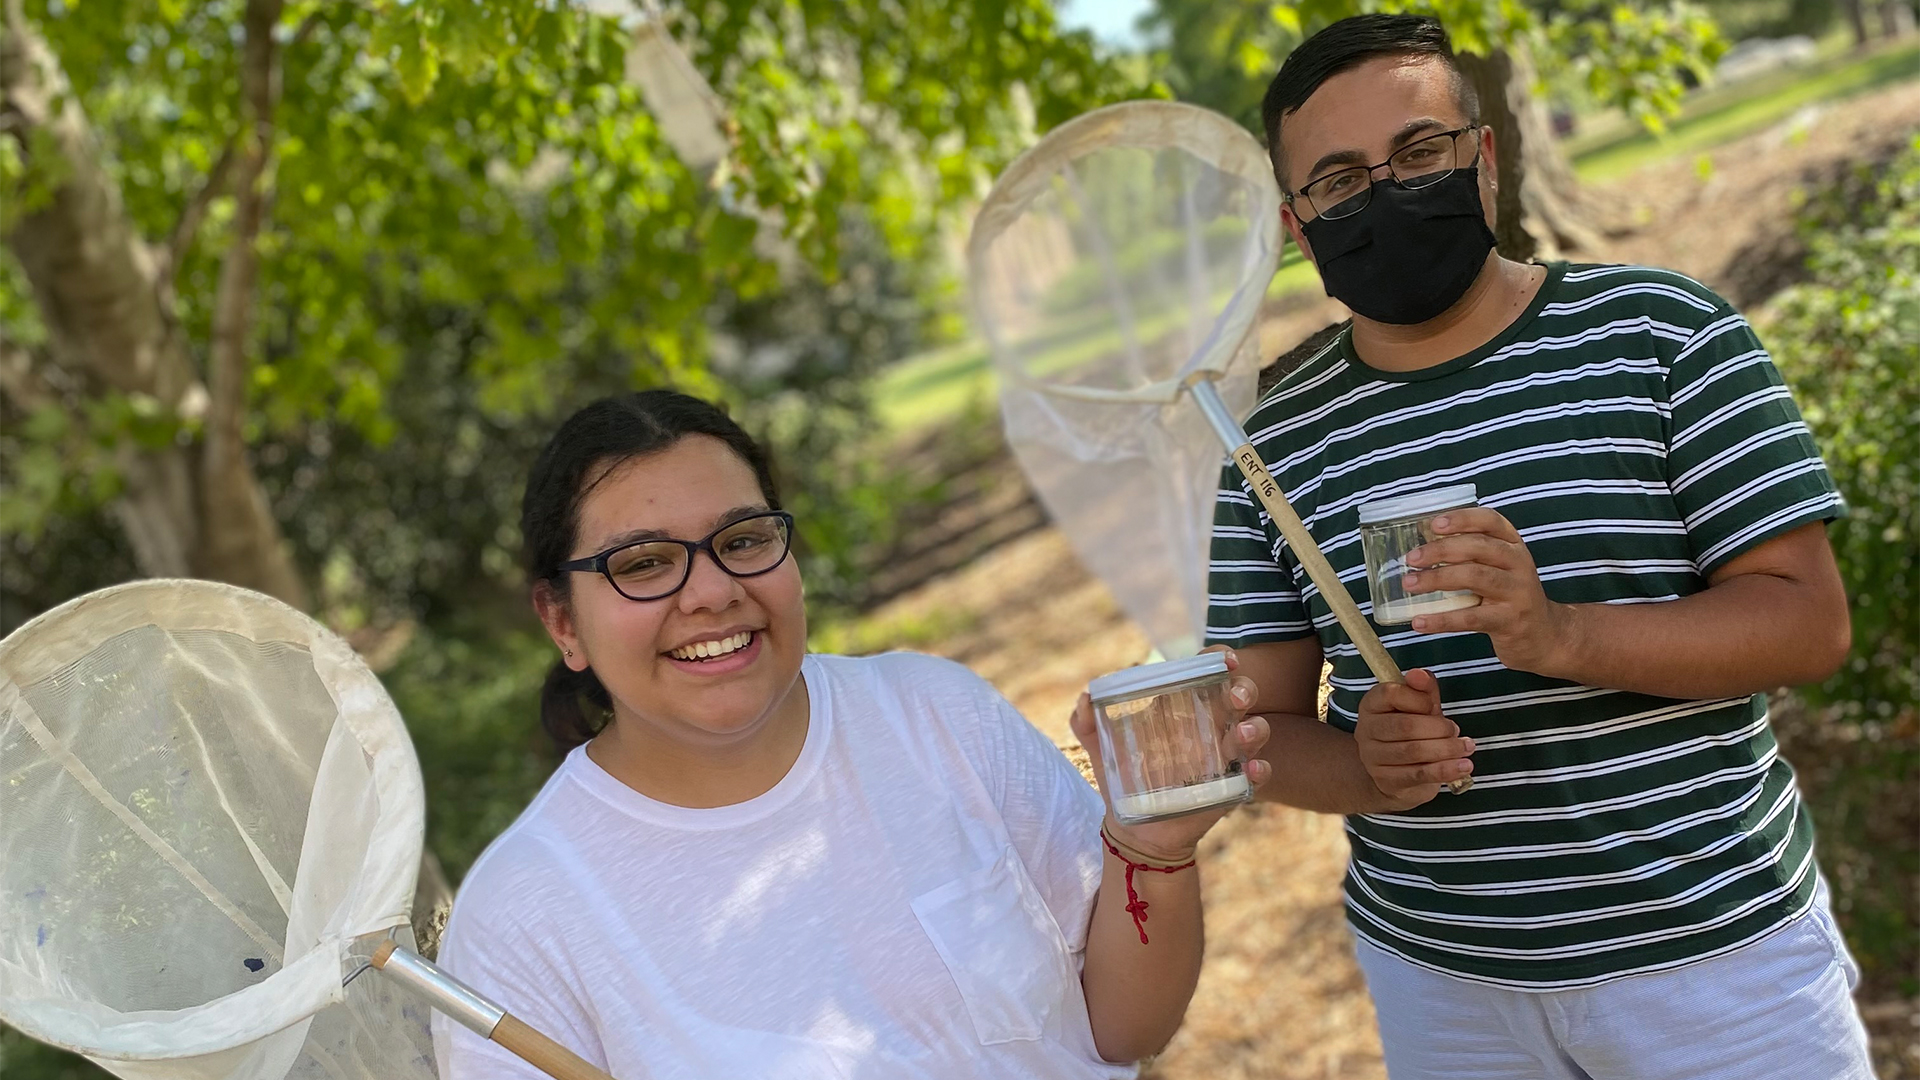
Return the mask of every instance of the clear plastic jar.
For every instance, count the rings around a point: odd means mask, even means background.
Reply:
[[[1406,554],[1437,537],[1431,529],[1432,519],[1447,512],[1478,505],[1475,485],[1463,484],[1367,503],[1359,508],[1360,533],[1367,569],[1367,579],[1372,601],[1374,622],[1385,625],[1410,623],[1414,617],[1476,606],[1481,598],[1468,590],[1407,594],[1404,584]]]
[[[1237,745],[1230,732],[1235,716],[1228,695],[1229,672],[1224,655],[1214,651],[1190,658],[1140,666],[1095,679],[1089,686],[1097,721],[1108,794],[1116,819],[1129,826],[1248,801],[1253,795]]]

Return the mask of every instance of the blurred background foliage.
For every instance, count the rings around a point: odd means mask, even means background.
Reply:
[[[522,807],[556,761],[535,724],[537,686],[552,653],[524,597],[516,522],[525,468],[564,413],[604,393],[666,383],[719,398],[771,445],[800,535],[816,638],[829,645],[870,640],[859,615],[883,595],[952,564],[925,553],[966,529],[952,509],[1004,482],[984,348],[967,334],[955,258],[972,200],[1035,135],[1095,105],[1142,95],[1175,95],[1257,125],[1259,96],[1286,51],[1326,23],[1363,9],[1433,11],[1539,125],[1523,148],[1533,189],[1562,188],[1529,241],[1561,254],[1610,223],[1574,184],[1712,145],[1820,99],[1920,74],[1909,0],[1152,0],[1136,47],[1118,48],[1063,25],[1049,0],[687,0],[637,22],[631,11],[519,1],[15,0],[0,51],[0,632],[91,588],[163,572],[289,583],[288,596],[348,635],[381,673],[412,730],[429,787],[429,845],[454,881]],[[1810,192],[1796,224],[1808,257],[1794,284],[1755,313],[1853,510],[1831,533],[1855,606],[1855,651],[1845,671],[1782,709],[1783,739],[1807,786],[1850,939],[1878,980],[1915,995],[1920,752],[1915,476],[1920,459],[1920,147]],[[628,70],[638,40],[664,29],[718,104],[719,156],[698,161],[651,110]],[[1815,58],[1733,86],[1714,74],[1729,45],[1808,34]],[[99,1075],[0,1028],[0,1074],[11,1080]],[[54,257],[60,237],[89,236],[125,257],[82,281]],[[204,468],[222,438],[222,401],[237,403],[234,434],[251,474],[236,488]],[[219,511],[252,491],[264,508],[249,549],[194,542],[247,517]],[[1270,296],[1318,295],[1317,281],[1293,251]],[[141,503],[159,476],[185,486],[167,507]],[[276,45],[264,61],[244,44],[262,24]]]
[[[1886,722],[1920,698],[1920,603],[1920,418],[1920,165],[1919,133],[1905,153],[1885,165],[1862,165],[1808,201],[1797,225],[1809,248],[1808,280],[1776,296],[1763,321],[1807,421],[1849,504],[1848,518],[1832,527],[1832,539],[1853,609],[1856,650],[1844,669],[1810,695],[1820,703],[1842,705],[1849,714]]]
[[[1828,682],[1803,692],[1808,708],[1783,724],[1783,750],[1796,765],[1820,830],[1820,856],[1851,944],[1869,975],[1910,995],[1920,992],[1920,853],[1916,786],[1920,779],[1920,610],[1920,258],[1920,137],[1918,132],[1904,153],[1884,164],[1859,166],[1807,201],[1797,224],[1809,249],[1807,281],[1784,290],[1762,312],[1759,324],[1849,505],[1849,515],[1828,530],[1853,609],[1854,649],[1844,668]]]

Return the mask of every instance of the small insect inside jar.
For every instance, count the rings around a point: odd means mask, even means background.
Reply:
[[[1248,801],[1253,793],[1231,730],[1235,717],[1228,695],[1229,674],[1225,657],[1218,652],[1132,668],[1096,679],[1088,686],[1095,710],[1108,795],[1116,818],[1123,824],[1138,824]]]
[[[1374,621],[1381,625],[1410,624],[1415,616],[1472,607],[1480,604],[1480,597],[1469,591],[1409,593],[1405,589],[1406,557],[1413,550],[1440,537],[1432,531],[1432,519],[1448,512],[1477,505],[1477,492],[1474,484],[1464,484],[1361,504],[1358,514]]]

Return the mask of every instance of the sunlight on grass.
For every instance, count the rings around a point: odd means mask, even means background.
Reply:
[[[1808,67],[1777,72],[1740,85],[1705,93],[1689,104],[1664,136],[1655,136],[1642,129],[1631,129],[1597,140],[1570,139],[1565,146],[1582,180],[1591,182],[1620,177],[1655,161],[1679,155],[1693,155],[1780,122],[1806,106],[1844,98],[1902,80],[1920,78],[1920,44],[1909,43],[1863,57],[1849,53]]]
[[[901,361],[884,370],[876,381],[875,406],[883,430],[891,434],[912,432],[953,417],[976,405],[990,405],[998,384],[985,343],[975,336]],[[1321,290],[1316,270],[1290,243],[1284,250],[1281,267],[1267,288],[1269,302],[1299,289]],[[1045,363],[1046,367],[1072,367],[1117,346],[1120,339],[1117,328],[1083,338]],[[1148,337],[1158,337],[1173,325],[1174,315],[1144,321]]]
[[[936,643],[973,630],[979,624],[979,613],[943,610],[919,615],[898,615],[891,617],[854,617],[842,619],[825,619],[809,633],[808,651],[856,656],[901,649],[925,649]]]

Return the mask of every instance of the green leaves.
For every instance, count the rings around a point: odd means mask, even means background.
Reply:
[[[0,533],[36,538],[48,528],[55,516],[82,514],[121,494],[123,481],[120,463],[123,448],[155,448],[165,446],[193,430],[149,396],[110,393],[80,401],[77,408],[65,400],[51,400],[24,412],[24,418],[0,434],[0,460],[6,461],[6,482],[0,485]]]
[[[1850,596],[1855,646],[1847,666],[1815,694],[1817,700],[1839,702],[1861,719],[1891,720],[1920,707],[1920,347],[1920,181],[1920,138],[1901,156],[1879,168],[1865,166],[1807,204],[1799,227],[1809,246],[1812,282],[1787,290],[1769,306],[1764,323],[1771,345],[1849,507],[1849,516],[1828,530]]]
[[[936,0],[709,0],[674,10],[675,33],[723,105],[728,157],[699,175],[681,161],[626,76],[628,33],[613,20],[548,0],[293,0],[277,28],[280,95],[272,130],[269,215],[262,233],[244,429],[278,516],[309,569],[341,565],[397,605],[418,607],[471,588],[471,567],[513,565],[495,530],[512,516],[519,474],[554,413],[596,393],[666,382],[748,406],[762,399],[805,400],[787,434],[806,449],[809,485],[856,484],[839,465],[841,441],[865,433],[863,376],[954,310],[945,246],[966,203],[1036,132],[1102,103],[1148,90],[1097,53],[1088,34],[1060,32],[1048,0],[1004,0],[957,6]],[[158,249],[192,206],[204,209],[196,240],[173,266],[170,320],[195,361],[204,365],[222,262],[232,242],[233,195],[209,179],[240,133],[239,30],[244,0],[185,5],[158,0],[27,0],[30,16],[71,75],[135,230]],[[194,428],[144,402],[95,400],[84,381],[62,384],[74,414],[65,429],[2,422],[8,503],[0,527],[17,535],[92,506],[115,491],[114,455],[198,437]],[[43,349],[31,298],[0,254],[0,331],[11,344]],[[491,468],[444,476],[437,432],[483,430]],[[0,155],[0,183],[16,194],[32,179],[32,162],[16,150]],[[720,375],[710,367],[717,347],[745,359]]]
[[[1423,13],[1441,19],[1458,51],[1483,55],[1522,44],[1528,47],[1545,78],[1562,86],[1575,85],[1601,104],[1620,107],[1655,129],[1678,109],[1684,70],[1703,79],[1725,47],[1703,9],[1687,0],[1565,0],[1547,5],[1529,5],[1517,0],[1156,0],[1147,25],[1169,41],[1161,60],[1171,83],[1184,99],[1218,109],[1257,129],[1258,103],[1266,85],[1290,51],[1306,37],[1339,19],[1368,12]]]
[[[1546,75],[1576,81],[1596,103],[1621,108],[1655,132],[1664,130],[1664,120],[1677,114],[1685,87],[1679,76],[1690,71],[1696,82],[1704,82],[1726,46],[1706,10],[1688,0],[1668,0],[1656,3],[1623,3],[1606,0],[1578,0],[1544,25]]]

